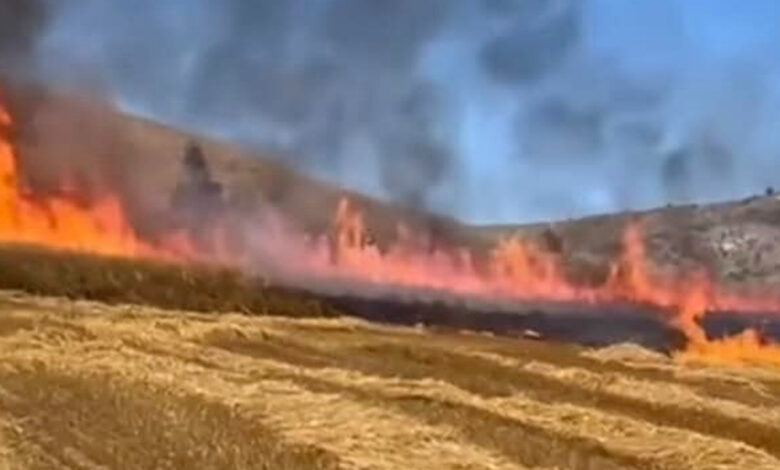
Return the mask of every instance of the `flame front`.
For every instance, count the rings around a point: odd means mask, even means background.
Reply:
[[[127,222],[121,205],[116,197],[107,195],[88,207],[82,207],[65,198],[57,197],[40,200],[29,198],[23,193],[18,176],[16,155],[9,138],[13,122],[7,111],[0,107],[0,241],[36,244],[57,248],[92,252],[105,255],[136,256],[152,252],[150,247],[138,240]]]
[[[745,297],[722,290],[703,272],[689,273],[683,278],[666,278],[653,272],[639,225],[629,224],[623,235],[621,255],[612,264],[608,278],[602,285],[594,287],[574,286],[566,279],[559,258],[519,238],[502,240],[491,253],[488,272],[480,275],[470,262],[471,256],[466,252],[458,259],[438,253],[408,252],[394,246],[384,255],[377,248],[363,243],[368,238],[361,214],[345,200],[340,204],[337,218],[337,253],[336,274],[358,281],[440,290],[450,293],[494,299],[571,301],[584,303],[625,302],[652,306],[667,314],[669,322],[683,333],[688,341],[687,349],[676,354],[680,360],[698,360],[729,364],[755,363],[780,365],[780,345],[766,344],[755,330],[747,330],[733,338],[709,339],[700,323],[708,312],[716,310],[743,312],[780,312],[780,298],[770,295]]]
[[[232,225],[218,224],[213,228],[218,249],[210,251],[211,260],[243,267],[257,259],[259,253],[266,253],[307,274],[320,278],[355,281],[379,286],[406,287],[493,300],[547,300],[585,302],[589,303],[619,301],[655,306],[669,315],[669,319],[689,340],[688,349],[678,354],[681,359],[705,359],[728,363],[757,362],[780,365],[780,346],[764,343],[756,331],[749,330],[736,337],[713,341],[707,338],[699,322],[712,309],[780,312],[780,300],[770,297],[743,297],[722,291],[705,274],[695,273],[684,279],[665,279],[652,272],[639,225],[630,225],[624,234],[622,254],[613,264],[606,282],[596,287],[576,286],[567,280],[558,255],[547,252],[520,238],[503,239],[489,254],[486,269],[476,269],[471,252],[464,249],[455,253],[426,250],[425,243],[403,226],[398,229],[398,242],[383,252],[371,242],[361,213],[343,199],[338,208],[331,237],[312,244],[301,234],[277,224],[267,227],[265,245],[239,248],[224,241]],[[133,228],[118,197],[108,192],[85,206],[67,196],[67,191],[56,197],[31,197],[21,185],[17,165],[17,156],[10,137],[15,123],[0,101],[0,242],[24,243],[111,256],[140,257],[188,258],[196,255],[196,244],[184,233],[171,233],[161,242],[151,243],[140,238]]]
[[[15,150],[10,138],[14,124],[11,116],[0,101],[0,242],[32,244],[61,249],[93,253],[103,255],[130,257],[150,256],[171,258],[177,253],[191,253],[192,249],[187,240],[176,234],[172,234],[159,246],[155,246],[140,239],[129,222],[122,204],[116,194],[106,193],[85,206],[66,196],[67,183],[61,182],[62,196],[44,197],[33,197],[25,193],[20,181]]]

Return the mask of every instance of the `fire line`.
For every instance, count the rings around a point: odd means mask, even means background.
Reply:
[[[624,232],[622,253],[614,262],[607,280],[601,286],[589,287],[574,285],[566,279],[559,257],[519,238],[501,240],[490,253],[486,272],[475,269],[470,251],[463,250],[457,255],[439,252],[429,253],[414,249],[414,237],[408,230],[399,229],[399,242],[385,252],[366,242],[368,234],[362,213],[344,199],[339,206],[334,220],[335,232],[328,242],[307,245],[300,234],[282,233],[278,238],[286,242],[289,249],[281,254],[299,259],[299,268],[312,276],[389,287],[426,289],[453,295],[474,296],[490,299],[571,301],[594,304],[619,301],[653,305],[669,313],[670,322],[688,337],[688,348],[677,355],[682,359],[701,359],[729,363],[759,362],[780,365],[780,346],[764,342],[757,331],[748,330],[735,337],[716,340],[708,339],[699,322],[710,310],[759,311],[780,312],[780,299],[770,296],[766,298],[744,297],[724,291],[704,274],[696,272],[684,279],[665,279],[653,273],[642,238],[641,226],[631,225]],[[55,196],[30,197],[22,186],[12,136],[14,121],[0,99],[0,242],[33,244],[51,248],[122,257],[147,257],[186,261],[198,248],[197,243],[185,234],[172,233],[161,242],[141,239],[129,221],[120,196],[108,192],[85,204],[73,200],[66,190]],[[218,261],[231,263],[241,268],[248,267],[243,260],[253,259],[251,249],[243,245],[232,246],[223,243]],[[228,227],[215,226],[214,233],[225,233]],[[244,249],[250,253],[230,251]]]

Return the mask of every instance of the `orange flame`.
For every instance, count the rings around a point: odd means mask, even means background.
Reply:
[[[518,237],[501,240],[489,254],[487,269],[480,270],[475,267],[472,254],[464,249],[456,253],[426,250],[425,243],[404,227],[399,227],[399,242],[383,252],[372,243],[362,214],[345,199],[339,203],[330,240],[310,247],[302,235],[296,238],[294,231],[284,227],[272,232],[272,238],[280,249],[264,247],[238,248],[228,241],[226,226],[216,226],[212,236],[215,245],[210,260],[241,266],[257,251],[283,253],[284,262],[313,275],[383,285],[428,289],[461,295],[503,300],[547,300],[593,302],[625,301],[653,305],[669,313],[671,322],[685,334],[689,341],[688,349],[678,355],[684,359],[707,359],[725,362],[758,362],[780,365],[780,346],[764,343],[757,332],[750,330],[732,338],[709,340],[700,324],[701,319],[712,309],[752,310],[780,312],[780,300],[763,297],[744,297],[718,289],[707,276],[697,273],[684,279],[668,279],[653,273],[639,225],[630,225],[624,234],[622,255],[613,263],[606,283],[595,287],[576,286],[566,279],[559,255],[547,252]],[[129,222],[120,200],[116,195],[106,194],[86,206],[75,202],[65,195],[45,198],[30,198],[20,186],[15,150],[9,138],[14,122],[0,101],[0,242],[26,243],[106,255],[131,257],[150,256],[176,259],[195,256],[197,247],[185,233],[171,233],[161,244],[141,240]]]
[[[762,344],[756,331],[748,330],[732,338],[713,340],[708,338],[700,323],[708,311],[717,310],[780,312],[780,299],[772,297],[744,297],[720,290],[704,272],[695,272],[683,278],[666,278],[653,272],[643,239],[641,227],[631,223],[624,232],[621,256],[612,264],[607,281],[603,285],[590,288],[572,285],[565,277],[558,255],[546,252],[517,237],[500,241],[490,255],[490,265],[487,274],[478,275],[467,252],[459,263],[442,254],[408,253],[394,246],[385,254],[366,244],[367,234],[361,213],[350,206],[348,201],[342,200],[336,218],[337,271],[341,275],[347,275],[357,280],[411,287],[433,288],[452,293],[520,300],[546,300],[592,302],[622,301],[653,306],[668,313],[670,322],[688,338],[688,349],[677,356],[686,359],[706,359],[716,362],[758,362],[766,364],[780,364],[780,345]]]
[[[771,365],[780,368],[780,345],[766,343],[755,329],[748,329],[732,337],[711,341],[701,342],[691,341],[686,350],[676,353],[674,357],[685,362],[700,362],[730,366],[747,364],[758,365]]]
[[[748,298],[720,290],[705,273],[695,273],[682,280],[651,279],[648,260],[639,228],[633,225],[625,232],[622,264],[627,267],[629,274],[625,282],[612,283],[607,290],[607,294],[611,288],[633,301],[644,302],[670,309],[674,316],[671,322],[689,339],[686,350],[676,353],[677,358],[688,361],[692,360],[724,364],[756,363],[780,366],[780,346],[763,341],[757,330],[748,329],[735,336],[721,339],[709,339],[700,323],[710,310],[719,310],[780,312],[780,302],[777,297],[768,296]]]
[[[13,119],[0,102],[0,242],[35,244],[61,249],[81,251],[104,255],[133,257],[144,256],[165,256],[166,252],[140,240],[129,223],[120,200],[114,194],[106,194],[84,207],[64,196],[39,199],[26,195],[20,185],[15,151],[9,137],[13,127]],[[176,241],[173,235],[168,242],[186,249],[186,243]],[[63,190],[68,186],[63,184]]]

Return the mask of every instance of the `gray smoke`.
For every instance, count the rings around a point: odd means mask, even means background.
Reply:
[[[581,2],[541,1],[527,1],[501,5],[500,10],[503,14],[512,18],[509,27],[491,39],[481,48],[480,59],[488,72],[498,80],[510,83],[532,82],[541,78],[563,62],[568,54],[579,43],[581,30]],[[499,8],[494,2],[488,2],[488,7]]]
[[[435,133],[441,99],[430,82],[415,72],[422,49],[436,34],[447,16],[445,0],[418,1],[414,0],[327,0],[191,2],[185,19],[177,8],[146,0],[108,4],[94,0],[65,1],[60,5],[60,21],[49,43],[58,48],[70,42],[71,56],[87,70],[94,70],[113,94],[143,112],[165,120],[211,132],[285,156],[292,163],[319,174],[388,196],[405,204],[428,206],[428,191],[442,184],[448,167],[457,163],[452,148]],[[60,80],[79,82],[83,77],[62,75],[67,67],[54,65],[50,75]],[[101,39],[101,47],[95,47],[94,36],[74,39],[76,28],[94,31]],[[360,184],[358,174],[373,176]]]
[[[24,72],[28,72],[40,37],[44,31],[49,18],[47,0],[0,0],[0,74],[6,75],[18,75]]]
[[[761,60],[707,60],[687,51],[680,4],[669,0],[631,2],[633,24],[611,14],[618,6],[624,14],[630,8],[599,0],[290,0],[161,2],[157,0],[59,0],[46,15],[24,14],[28,28],[11,21],[19,32],[40,32],[52,17],[41,44],[37,34],[10,33],[14,39],[0,44],[0,61],[11,63],[35,50],[40,78],[56,85],[101,88],[126,109],[273,153],[305,171],[406,204],[440,211],[476,221],[513,221],[564,217],[674,202],[735,197],[764,190],[779,169],[771,129],[774,118],[764,99],[770,94]],[[624,35],[638,29],[630,47],[619,42],[601,45],[603,30],[622,29]],[[38,3],[20,0],[0,2],[0,8]]]

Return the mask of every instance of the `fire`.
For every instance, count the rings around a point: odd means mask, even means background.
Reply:
[[[480,293],[481,284],[469,261],[461,263],[441,253],[423,254],[419,247],[424,241],[415,238],[409,230],[402,226],[398,228],[398,242],[384,253],[372,243],[365,224],[362,213],[351,206],[348,200],[344,199],[340,202],[334,223],[333,237],[328,248],[331,253],[332,265],[321,268],[329,275],[350,280],[365,281],[375,284],[430,289],[465,294]]]
[[[682,278],[670,279],[653,272],[639,225],[630,225],[624,233],[622,254],[613,263],[606,281],[600,286],[577,286],[567,279],[560,255],[548,252],[520,237],[501,240],[487,255],[486,266],[476,266],[474,254],[464,249],[457,251],[431,250],[428,242],[405,227],[398,227],[397,243],[383,250],[374,244],[362,214],[345,199],[339,205],[330,235],[313,242],[284,224],[274,222],[265,227],[266,238],[259,244],[236,244],[230,241],[228,228],[241,229],[231,223],[216,224],[209,235],[214,245],[208,252],[209,260],[246,269],[265,256],[267,265],[281,266],[318,279],[345,280],[380,286],[403,287],[492,300],[543,300],[589,302],[628,302],[656,306],[688,339],[689,347],[678,355],[682,360],[705,359],[730,363],[751,361],[780,365],[780,346],[765,343],[757,331],[749,330],[735,337],[718,340],[709,339],[700,324],[707,312],[716,309],[742,311],[780,311],[780,300],[761,297],[744,297],[721,290],[705,273],[694,273]],[[24,243],[112,256],[178,259],[200,256],[197,244],[185,233],[170,233],[163,241],[151,242],[140,238],[129,221],[120,198],[109,192],[85,205],[68,196],[68,185],[63,183],[60,195],[46,198],[27,194],[19,177],[16,154],[10,138],[15,123],[0,101],[0,242]]]
[[[766,343],[756,329],[748,329],[735,336],[714,341],[691,341],[686,350],[676,353],[674,357],[685,362],[698,362],[711,363],[730,366],[747,364],[780,366],[780,345]]]
[[[611,267],[609,276],[603,285],[594,287],[575,286],[565,278],[559,257],[519,238],[512,238],[500,241],[490,254],[488,273],[479,273],[471,262],[471,257],[467,252],[458,261],[442,253],[427,254],[418,250],[404,250],[397,246],[383,254],[366,242],[368,234],[361,214],[345,200],[340,203],[336,218],[336,269],[338,274],[359,281],[438,290],[456,294],[508,300],[544,300],[590,302],[626,302],[653,306],[666,313],[668,321],[682,332],[688,340],[688,348],[677,355],[680,359],[695,359],[723,363],[739,363],[752,362],[780,365],[780,345],[764,344],[755,330],[748,330],[734,337],[714,340],[707,337],[701,323],[708,311],[719,310],[780,312],[780,299],[771,297],[744,297],[721,290],[705,272],[688,273],[685,277],[668,278],[654,273],[643,239],[641,226],[631,223],[624,232],[621,254]],[[399,239],[410,238],[404,230]]]
[[[87,252],[104,255],[132,257],[147,256],[165,256],[167,252],[140,240],[129,223],[119,198],[109,192],[84,207],[67,196],[67,184],[62,184],[63,196],[36,198],[26,193],[20,182],[17,165],[17,155],[10,139],[14,123],[11,116],[0,101],[0,241],[5,242],[43,245],[52,248]],[[172,236],[169,244],[186,250],[186,243],[177,240]]]
[[[606,295],[618,294],[636,302],[648,303],[671,310],[672,316],[671,323],[684,333],[688,341],[687,349],[676,354],[677,358],[686,361],[695,361],[724,364],[760,363],[780,366],[780,345],[768,344],[755,329],[748,329],[735,336],[721,339],[709,339],[701,324],[708,311],[716,310],[753,311],[769,311],[780,312],[780,302],[775,296],[744,297],[721,290],[704,272],[692,273],[682,280],[652,279],[640,229],[635,225],[631,225],[624,234],[623,257],[618,264],[626,267],[629,274],[621,283],[613,276],[606,288]]]
[[[517,294],[542,298],[571,298],[576,296],[576,291],[569,283],[565,282],[558,258],[551,254],[543,252],[534,246],[517,238],[511,238],[500,241],[491,254],[490,265],[491,274],[504,291],[513,291]]]

